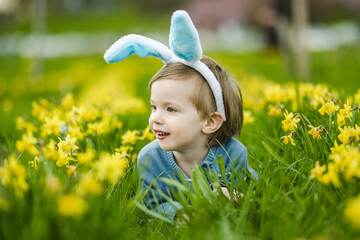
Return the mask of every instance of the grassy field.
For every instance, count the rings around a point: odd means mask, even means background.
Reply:
[[[259,182],[245,175],[242,181],[229,187],[243,190],[244,197],[237,202],[214,194],[204,182],[204,174],[196,169],[193,174],[193,185],[182,187],[177,194],[184,205],[184,212],[190,216],[190,220],[180,226],[160,215],[145,211],[141,202],[142,194],[138,190],[138,178],[136,170],[136,157],[139,150],[154,138],[147,128],[149,92],[146,83],[161,65],[157,60],[132,58],[118,64],[107,65],[100,56],[84,58],[53,59],[44,61],[44,76],[29,78],[29,60],[14,58],[0,59],[1,70],[0,79],[2,87],[0,91],[0,239],[259,239],[360,239],[360,152],[359,143],[360,131],[359,48],[347,47],[337,51],[312,54],[312,82],[302,83],[294,79],[287,73],[280,55],[274,52],[237,55],[214,53],[209,55],[221,63],[239,80],[243,92],[245,111],[245,124],[240,139],[248,149],[249,164],[259,173]]]

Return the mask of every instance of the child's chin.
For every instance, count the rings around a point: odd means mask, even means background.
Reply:
[[[160,142],[159,144],[162,149],[166,151],[172,151],[173,149],[169,146],[165,144],[163,144]]]

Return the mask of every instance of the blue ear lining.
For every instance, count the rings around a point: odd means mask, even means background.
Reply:
[[[181,58],[191,62],[200,60],[202,56],[202,50],[200,42],[198,33],[194,25],[191,20],[190,16],[186,12],[182,10],[177,10],[179,11],[174,12],[172,16],[171,23],[169,40],[170,48],[174,54]]]
[[[108,49],[104,55],[105,60],[109,63],[113,63],[121,61],[125,59],[134,53],[140,57],[144,57],[153,56],[158,58],[164,62],[168,62],[172,58],[173,54],[171,52],[166,46],[159,42],[149,38],[139,35],[131,34],[121,38],[117,41]]]

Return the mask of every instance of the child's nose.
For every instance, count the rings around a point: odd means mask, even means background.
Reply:
[[[163,124],[164,122],[163,117],[160,111],[158,109],[157,111],[152,113],[150,117],[150,121],[152,121],[154,123],[159,124]]]

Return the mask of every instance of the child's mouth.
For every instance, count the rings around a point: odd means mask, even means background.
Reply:
[[[156,135],[156,137],[160,140],[164,139],[171,134],[165,132],[159,131],[155,131]]]

